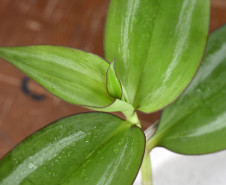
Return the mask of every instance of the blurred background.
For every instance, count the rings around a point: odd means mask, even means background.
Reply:
[[[104,56],[103,43],[104,27],[106,14],[109,0],[40,0],[0,0],[0,46],[38,45],[42,44],[67,46],[83,50],[94,53],[103,57]],[[0,158],[27,136],[51,122],[62,117],[81,112],[86,112],[90,110],[84,108],[69,104],[53,96],[33,81],[25,79],[25,75],[21,72],[11,65],[0,59]],[[210,33],[225,23],[226,23],[226,0],[211,0],[211,14]],[[161,111],[151,114],[145,114],[139,113],[144,129],[150,124],[159,119]]]

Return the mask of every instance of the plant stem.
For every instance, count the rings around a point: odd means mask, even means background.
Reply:
[[[153,136],[155,137],[150,138],[150,140],[146,141],[146,148],[147,152],[149,152],[150,153],[153,148],[157,145],[159,137],[157,136]]]
[[[151,163],[150,156],[149,152],[146,151],[144,155],[143,162],[141,168],[142,181],[142,185],[153,185],[152,180],[152,172]]]
[[[144,131],[146,139],[146,152],[149,153],[151,152],[152,148],[154,148],[156,146],[157,142],[156,135],[154,135],[156,131],[158,128],[159,120],[154,123]]]
[[[155,145],[157,143],[153,142],[152,137],[155,133],[158,127],[158,125],[159,121],[156,121],[155,123],[150,126],[150,127],[145,130],[146,144],[145,152],[142,165],[141,167],[142,183],[144,185],[153,185],[152,180],[152,169],[151,165],[150,152],[151,150]]]
[[[134,111],[126,111],[122,112],[125,116],[128,121],[135,124],[139,127],[141,127],[141,125],[136,112]]]

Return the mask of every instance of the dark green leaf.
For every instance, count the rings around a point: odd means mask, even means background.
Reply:
[[[209,39],[207,49],[204,60],[194,80],[182,96],[174,103],[165,109],[161,119],[159,128],[156,134],[150,142],[156,143],[176,152],[186,154],[201,154],[219,151],[219,150],[226,149],[226,25],[212,34]]]
[[[1,57],[10,62],[35,80],[47,89],[48,91],[70,103],[88,106],[103,107],[107,106],[113,102],[113,98],[108,94],[106,86],[106,75],[109,64],[101,58],[93,54],[65,47],[49,46],[31,46],[27,47],[0,47],[0,57]]]
[[[210,0],[177,0],[173,1],[167,0],[111,0],[107,20],[105,36],[105,53],[108,61],[115,59],[115,64],[116,72],[122,85],[124,99],[131,104],[137,109],[147,113],[159,110],[177,98],[192,79],[200,63],[204,49],[208,33],[209,11]]]
[[[0,162],[0,185],[34,185],[54,185],[58,184],[71,185],[79,184],[77,185],[119,185],[117,184],[129,185],[133,182],[139,169],[143,156],[145,144],[145,139],[141,129],[115,116],[104,113],[87,113],[73,116],[57,121],[29,137],[20,144],[3,158]]]

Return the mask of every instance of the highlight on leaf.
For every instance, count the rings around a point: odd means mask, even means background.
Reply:
[[[90,53],[70,48],[57,46],[50,46],[44,45],[42,46],[7,47],[0,47],[0,57],[10,62],[26,74],[44,87],[53,94],[70,103],[90,107],[105,107],[111,104],[115,100],[108,93],[106,87],[106,75],[109,64],[105,60],[100,57]]]
[[[57,121],[44,128],[27,138],[3,158],[0,162],[0,185],[42,184],[54,185],[57,184],[81,184],[85,185],[96,184],[113,185],[117,184],[130,185],[132,184],[137,174],[141,164],[145,145],[145,138],[141,129],[115,116],[105,113],[84,113],[68,117]]]
[[[186,154],[204,154],[226,149],[226,123],[226,80],[226,26],[224,26],[211,34],[208,42],[206,51],[203,62],[201,64],[199,71],[190,85],[181,96],[178,100],[164,110],[160,122],[159,127],[154,137],[149,142],[149,150],[157,145],[163,146],[175,152]]]
[[[164,0],[111,0],[108,12],[105,33],[105,56],[108,61],[115,60],[115,66],[118,76],[123,88],[123,93],[127,102],[138,110],[146,113],[150,113],[159,110],[163,108],[172,102],[180,95],[190,82],[195,74],[200,64],[204,50],[208,33],[210,0],[174,0],[176,1]]]

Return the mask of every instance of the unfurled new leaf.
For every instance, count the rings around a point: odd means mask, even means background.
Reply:
[[[104,113],[86,113],[65,118],[54,123],[44,128],[26,139],[3,158],[0,162],[0,185],[20,185],[24,184],[53,185],[59,184],[66,185],[97,185],[116,185],[120,184],[127,185],[131,185],[137,175],[143,156],[145,144],[145,138],[141,129],[115,116]]]

